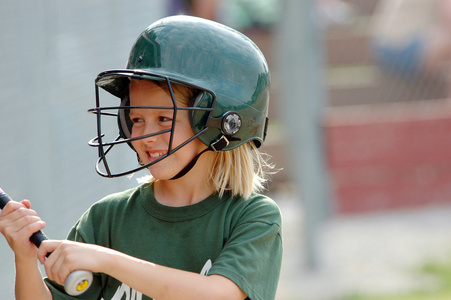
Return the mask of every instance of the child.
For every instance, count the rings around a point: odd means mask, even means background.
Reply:
[[[16,295],[17,299],[187,299],[274,299],[280,270],[282,251],[280,211],[272,200],[256,193],[264,182],[264,168],[268,165],[256,149],[262,144],[266,133],[270,78],[266,60],[252,41],[234,30],[214,22],[194,17],[176,16],[162,19],[148,27],[139,37],[132,48],[126,69],[101,72],[96,80],[97,107],[91,110],[98,117],[98,136],[89,143],[99,148],[98,173],[107,177],[123,176],[147,168],[152,176],[149,181],[133,189],[111,195],[94,204],[73,227],[66,241],[45,240],[37,251],[28,240],[32,233],[46,226],[26,201],[9,203],[0,215],[0,231],[5,235],[16,256]],[[67,295],[62,287],[68,274],[75,270],[87,270],[95,273],[91,287],[78,298]],[[116,172],[105,156],[123,145],[137,153],[139,166],[130,170]],[[117,119],[120,135],[113,142],[106,142],[102,132],[103,120],[112,115]],[[100,106],[99,87],[120,98],[115,105]],[[35,261],[37,257],[44,264],[48,278],[43,281]]]
[[[449,77],[449,62],[451,58],[451,40],[450,36],[451,14],[451,0],[380,0],[377,5],[371,24],[371,41],[374,58],[381,68],[399,77],[412,80],[430,77],[442,80]]]

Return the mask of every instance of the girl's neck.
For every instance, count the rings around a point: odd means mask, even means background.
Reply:
[[[154,195],[158,202],[166,206],[179,207],[191,205],[198,203],[205,199],[213,193],[213,189],[207,188],[204,181],[199,181],[197,185],[189,184],[185,184],[185,182],[179,182],[167,180],[161,180],[155,182],[153,187],[154,191]]]
[[[191,170],[181,178],[173,180],[159,180],[154,183],[154,194],[157,201],[164,205],[177,207],[186,206],[198,203],[205,199],[209,196],[214,193],[214,187],[208,185],[210,168],[208,166],[212,166],[213,154],[208,152],[202,155]]]

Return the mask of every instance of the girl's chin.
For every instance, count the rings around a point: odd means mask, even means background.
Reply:
[[[149,171],[154,178],[161,180],[168,180],[174,177],[180,170],[172,170],[172,172],[169,168],[162,166],[158,166],[158,163],[149,167],[148,168]]]

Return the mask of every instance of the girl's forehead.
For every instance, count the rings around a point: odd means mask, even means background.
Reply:
[[[130,94],[129,92],[130,104],[133,106],[147,105],[154,106],[173,106],[172,99],[168,90],[153,83],[149,81],[142,80],[137,82],[130,85]]]
[[[146,80],[145,79],[141,80],[135,79],[130,81],[129,90],[129,95],[132,102],[134,97],[142,96],[151,97],[150,100],[157,96],[157,95],[168,99],[171,103],[168,105],[173,106],[173,102],[169,86],[166,82],[162,81]],[[193,96],[195,92],[194,90],[187,87],[175,84],[171,84],[172,92],[174,99],[178,106],[182,106],[186,107],[190,105],[190,100]]]
[[[162,90],[168,92],[168,87],[166,83],[162,82],[158,82],[150,80],[139,80],[133,79],[135,80],[131,80],[129,88],[131,89],[129,90],[136,89],[145,89],[149,91],[149,92],[157,90]]]

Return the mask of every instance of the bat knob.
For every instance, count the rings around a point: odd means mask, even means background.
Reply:
[[[83,293],[89,288],[91,284],[93,279],[93,275],[91,272],[83,270],[78,270],[68,274],[70,275],[66,278],[64,286],[66,293],[70,295],[75,296],[79,295]]]

